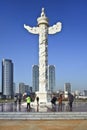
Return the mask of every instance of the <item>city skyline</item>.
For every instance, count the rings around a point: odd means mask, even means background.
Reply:
[[[53,0],[49,1],[45,0],[44,1],[40,0],[36,1],[37,0],[18,0],[20,1],[14,0],[1,0],[0,3],[0,62],[2,62],[2,59],[10,59],[13,61],[14,65],[14,82],[19,85],[19,82],[23,82],[26,84],[32,85],[32,65],[37,64],[38,66],[38,52],[39,48],[38,35],[33,35],[28,33],[23,27],[25,23],[31,25],[33,28],[33,26],[37,26],[37,19],[40,15],[41,14],[41,10],[44,6],[46,15],[48,17],[50,25],[52,25],[56,23],[57,22],[62,22],[62,31],[59,33],[55,35],[49,35],[48,38],[48,64],[51,65],[55,65],[56,73],[56,85],[57,89],[63,89],[64,85],[64,83],[69,82],[70,82],[72,86],[72,90],[80,89],[86,89],[87,87],[87,57],[86,59],[87,53],[87,36],[86,38],[87,30],[87,7],[86,9],[87,4],[86,0]],[[1,71],[1,66],[0,68],[0,73]],[[1,75],[0,78],[1,80]]]

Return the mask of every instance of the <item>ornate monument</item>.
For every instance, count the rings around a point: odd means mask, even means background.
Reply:
[[[40,35],[39,36],[39,92],[37,92],[38,97],[39,95],[40,103],[46,103],[50,101],[50,93],[48,91],[48,76],[47,72],[48,64],[48,34],[54,34],[61,31],[61,27],[62,27],[60,22],[57,23],[50,27],[49,24],[48,19],[45,14],[44,12],[44,8],[42,8],[42,10],[41,17],[37,18],[38,26],[36,27],[31,27],[24,24],[24,28],[30,32],[31,33]]]

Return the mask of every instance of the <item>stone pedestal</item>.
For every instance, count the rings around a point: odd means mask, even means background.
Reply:
[[[38,92],[40,91],[36,92],[36,94],[39,98],[39,101],[40,105],[44,105],[48,103],[49,102],[51,102],[51,93],[49,92]]]

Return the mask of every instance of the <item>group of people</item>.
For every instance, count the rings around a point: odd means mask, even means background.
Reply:
[[[52,108],[56,108],[56,102],[58,102],[58,111],[62,111],[63,102],[62,104],[63,100],[63,94],[59,94],[59,95],[58,99],[56,96],[53,96],[51,101],[52,105]],[[72,111],[72,105],[74,100],[74,96],[70,93],[68,93],[68,99],[69,111]],[[27,106],[27,110],[30,110],[31,106],[30,105],[31,101],[31,97],[28,95],[26,98]],[[20,107],[21,103],[21,97],[19,96],[15,96],[14,99],[15,104],[17,105],[18,102]],[[39,106],[39,97],[38,96],[36,97],[37,107]]]
[[[53,96],[51,101],[53,109],[54,108],[56,107],[56,101],[58,101],[58,111],[62,111],[62,107],[63,103],[62,105],[63,98],[63,94],[60,94],[58,98],[55,97],[57,96]],[[72,105],[74,100],[74,96],[70,93],[68,93],[68,99],[69,111],[72,111]]]
[[[27,95],[26,100],[25,98],[27,105],[27,110],[30,110],[31,106],[30,107],[31,101],[31,96],[29,95]],[[21,97],[16,95],[14,97],[14,102],[17,107],[17,105],[18,103],[20,107],[21,103]],[[36,100],[37,102],[37,106],[39,106],[39,97],[37,95]]]

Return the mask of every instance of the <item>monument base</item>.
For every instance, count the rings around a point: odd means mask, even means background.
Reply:
[[[36,95],[37,96],[39,97],[39,104],[43,104],[41,105],[46,104],[50,102],[51,102],[51,93],[49,92],[38,92],[37,90]]]

